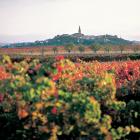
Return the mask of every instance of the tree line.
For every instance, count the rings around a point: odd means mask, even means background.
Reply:
[[[127,52],[128,46],[126,45],[120,45],[116,46],[110,45],[106,45],[94,44],[89,46],[79,45],[78,46],[73,44],[67,44],[63,46],[65,47],[64,48],[66,52],[70,53],[75,51],[76,50],[80,52],[80,53],[84,53],[86,50],[86,48],[88,48],[93,52],[96,54],[97,52],[101,50],[107,53],[110,53],[112,51],[120,51],[122,53],[126,50]],[[136,52],[140,51],[140,45],[131,45],[131,48],[128,48],[135,53],[138,53]],[[54,46],[52,50],[53,50],[54,54],[57,54],[59,52],[59,48],[58,46]]]

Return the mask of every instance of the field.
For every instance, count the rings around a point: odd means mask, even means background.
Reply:
[[[0,140],[140,140],[140,0],[0,0],[0,85]]]
[[[9,55],[13,60],[17,61],[22,60],[26,57],[31,58],[37,58],[43,61],[49,58],[50,57],[54,58],[54,57],[62,55],[66,58],[67,58],[75,62],[79,59],[86,61],[99,60],[97,61],[104,62],[109,61],[113,61],[117,60],[118,61],[123,60],[127,60],[131,59],[132,60],[136,60],[140,59],[140,45],[131,45],[129,46],[40,46],[17,48],[0,48],[0,57],[1,59],[3,55]]]
[[[109,54],[107,53],[114,54],[128,54],[140,53],[140,45],[134,45],[130,46],[121,46],[123,47],[117,46],[110,46],[109,48],[105,46],[100,46],[100,48],[96,49],[96,48],[92,50],[90,47],[86,46],[84,48],[81,52],[78,47],[80,46],[73,46],[69,53],[65,46],[37,46],[31,47],[15,48],[0,48],[0,54],[2,55],[4,54],[14,56],[12,55],[23,56],[42,56],[42,55],[46,56],[50,56],[55,54],[56,55],[65,55],[70,53],[71,54],[81,54],[81,53],[86,55],[87,54],[95,54],[93,55],[100,54]],[[56,48],[58,49],[53,49]]]
[[[75,63],[67,59],[62,56],[58,56],[54,58],[47,59],[47,61],[41,61],[37,59],[26,58],[17,62],[12,60],[8,56],[4,56],[0,63],[0,139],[26,139],[57,140],[70,140],[74,139],[81,140],[100,140],[139,139],[140,137],[140,92],[140,60],[130,61],[132,60],[122,61],[101,62],[95,61],[86,62],[78,59]]]

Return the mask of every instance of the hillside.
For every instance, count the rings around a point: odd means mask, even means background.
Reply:
[[[121,38],[119,38],[116,36],[108,35],[92,36],[88,36],[81,34],[81,35],[77,33],[78,34],[68,35],[60,35],[59,37],[59,35],[55,37],[52,39],[46,40],[47,45],[63,45],[71,43],[78,45],[79,44],[85,45],[98,44],[104,45],[108,44],[115,45],[127,45],[132,44],[132,42]],[[42,43],[44,42],[39,42]]]
[[[2,46],[5,48],[22,47],[26,47],[43,46],[63,46],[67,44],[70,44],[81,45],[79,44],[86,45],[98,44],[105,45],[109,44],[112,45],[129,45],[134,44],[134,42],[120,38],[119,39],[116,35],[112,36],[114,35],[102,35],[98,36],[90,35],[85,35],[81,33],[77,33],[70,35],[68,34],[58,35],[51,39],[50,39],[39,41],[32,42],[18,43]]]

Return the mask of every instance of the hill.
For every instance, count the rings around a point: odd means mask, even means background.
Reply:
[[[129,45],[137,43],[135,42],[137,41],[132,41],[126,40],[115,35],[101,35],[97,36],[91,35],[85,35],[81,33],[81,29],[79,29],[78,33],[75,33],[71,35],[68,34],[58,35],[51,39],[44,40],[40,41],[30,42],[18,43],[6,45],[2,46],[5,48],[22,47],[26,47],[43,46],[63,46],[67,44],[84,45],[88,45],[86,46],[94,44],[107,45],[107,44],[112,45]]]
[[[133,42],[120,38],[116,37],[118,36],[106,35],[95,36],[91,35],[91,36],[75,33],[77,34],[67,35],[68,34],[60,35],[59,35],[53,38],[54,39],[49,39],[45,41],[47,45],[63,45],[71,43],[76,45],[80,44],[84,45],[99,44],[104,45],[108,44],[113,45],[129,45],[133,43]],[[45,42],[43,41],[44,42],[39,42],[40,44]]]

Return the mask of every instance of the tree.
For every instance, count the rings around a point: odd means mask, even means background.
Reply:
[[[58,48],[56,46],[52,48],[54,49],[53,50],[53,51],[55,55],[58,51]]]
[[[108,54],[110,52],[112,48],[111,47],[110,45],[106,45],[105,47],[104,45],[104,49]]]
[[[73,45],[75,44],[67,44],[64,46],[66,51],[69,53],[73,50],[75,46]]]
[[[43,45],[41,51],[42,57],[44,57],[44,53],[45,49]]]
[[[94,44],[96,45],[91,45],[90,48],[93,52],[94,51],[95,54],[100,48],[100,45],[98,44]]]
[[[136,45],[131,47],[134,47],[132,48],[135,53],[139,51],[140,47],[140,46]]]
[[[119,48],[121,52],[121,54],[122,54],[125,48],[125,46],[124,45],[120,45]]]
[[[80,52],[81,53],[85,51],[85,47],[83,45],[79,45],[81,46],[78,46],[78,49]]]

